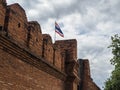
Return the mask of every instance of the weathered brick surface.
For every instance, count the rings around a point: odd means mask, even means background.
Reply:
[[[90,81],[89,81],[88,85],[90,89],[88,90],[100,90],[100,89],[92,80]]]
[[[90,75],[89,62],[87,61],[83,62],[84,66],[82,70],[80,69],[79,68],[79,64],[77,61],[77,42],[75,39],[69,40],[64,40],[56,41],[53,45],[52,41],[51,36],[47,34],[42,34],[42,32],[39,23],[35,21],[32,21],[28,22],[26,16],[24,9],[18,4],[14,4],[7,6],[6,4],[6,0],[0,0],[0,25],[5,27],[3,29],[4,34],[3,35],[1,31],[0,33],[0,89],[5,90],[77,90],[79,85],[79,82],[82,83],[83,90],[98,90],[95,83],[93,83],[93,82]],[[78,72],[83,72],[83,73],[82,77],[84,74],[83,80],[81,80],[82,78],[78,76]]]
[[[33,21],[32,21],[28,23],[28,28],[27,41],[27,45],[30,50],[34,53],[39,56],[42,56],[42,48],[43,50],[42,45],[43,41],[41,28],[39,24],[37,23],[39,22]]]
[[[54,48],[53,51],[54,49],[53,54],[53,63],[56,67],[62,71],[62,56],[59,48],[56,48],[54,45]]]
[[[70,60],[77,60],[77,42],[74,38],[73,40],[63,40],[57,41],[56,40],[55,45],[59,46],[60,50],[61,48],[61,53],[64,54],[64,53],[66,54],[68,55],[65,55],[70,57],[65,57],[67,61],[67,59]]]
[[[84,60],[83,62],[84,68],[84,72],[83,70],[84,75],[83,82],[83,90],[88,90],[89,87],[90,89],[89,85],[88,85],[91,80],[90,73],[89,65],[89,61],[88,60]]]
[[[42,54],[44,59],[48,60],[49,62],[53,64],[53,45],[52,41],[51,36],[47,34],[43,34],[43,53]]]
[[[13,56],[1,50],[0,51],[0,56],[3,56],[0,59],[0,89],[3,90],[7,89],[10,90],[64,90],[64,85],[63,81],[52,76],[47,73],[44,72],[38,69],[33,66],[28,64]]]
[[[90,74],[90,70],[89,61],[87,59],[81,60],[83,59],[79,60],[80,66],[80,72],[79,77],[80,75],[81,81],[79,86],[79,90],[100,90],[100,89],[93,81]]]
[[[78,75],[78,68],[77,70],[78,67],[76,69],[77,64],[78,66],[77,60],[77,42],[74,38],[73,40],[64,40],[56,41],[55,44],[59,49],[60,47],[61,53],[61,54],[63,58],[62,63],[63,61],[62,65],[63,63],[64,70],[67,74],[66,82],[65,89],[68,90],[77,90],[77,87],[79,83],[79,77],[77,77]]]
[[[7,31],[9,37],[17,42],[22,45],[25,46],[27,41],[27,20],[25,12],[23,8],[18,4],[11,4],[13,5],[9,5],[7,8],[7,11],[5,23],[5,28]]]
[[[5,10],[6,6],[5,8],[6,4],[5,0],[0,0],[0,28],[1,30],[0,31],[3,30],[4,24],[5,15],[6,9]]]

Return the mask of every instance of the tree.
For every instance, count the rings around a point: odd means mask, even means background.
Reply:
[[[118,36],[118,34],[115,35],[111,37],[112,42],[110,46],[108,47],[113,49],[112,50],[113,58],[110,60],[111,64],[115,66],[114,71],[113,69],[112,74],[110,78],[106,80],[108,81],[105,82],[105,86],[104,90],[120,90],[120,36]]]

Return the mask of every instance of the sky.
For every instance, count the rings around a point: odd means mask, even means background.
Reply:
[[[54,43],[54,26],[55,20],[59,25],[60,27],[63,32],[65,37],[63,38],[58,35],[56,37],[57,40],[75,39],[77,40],[78,56],[79,59],[89,59],[91,71],[91,75],[93,79],[94,82],[103,90],[104,84],[104,83],[109,76],[110,78],[110,74],[114,67],[110,64],[110,59],[112,58],[111,49],[107,47],[111,44],[111,36],[118,34],[120,35],[120,11],[119,13],[120,5],[120,0],[7,0],[7,4],[10,5],[8,4],[18,3],[25,9],[27,17],[29,21],[38,21],[41,26],[42,32],[43,33],[45,33],[50,34]]]

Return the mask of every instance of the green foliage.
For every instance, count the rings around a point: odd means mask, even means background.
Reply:
[[[105,87],[104,90],[112,90],[112,84],[111,79],[108,79],[105,84],[107,85]]]
[[[113,58],[110,60],[111,64],[115,66],[115,68],[112,73],[111,77],[105,82],[105,86],[104,90],[120,90],[120,36],[119,38],[118,34],[115,35],[111,37],[112,43],[112,44],[108,47],[113,49],[112,50]]]
[[[114,55],[112,59],[111,58],[111,62],[113,65],[120,64],[120,38],[117,33],[114,37],[111,37],[112,43],[110,46],[111,49],[112,47],[112,54]]]

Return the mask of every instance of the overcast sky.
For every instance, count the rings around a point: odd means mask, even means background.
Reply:
[[[111,72],[113,68],[109,61],[112,56],[111,51],[111,50],[107,48],[110,45],[111,41],[110,37],[114,35],[115,34],[120,34],[120,0],[7,0],[8,4],[17,3],[19,3],[25,10],[29,21],[33,20],[34,21],[38,21],[40,24],[42,29],[42,33],[47,33],[51,35],[53,39],[54,37],[54,24],[56,20],[58,24],[59,24],[63,32],[65,37],[61,38],[58,34],[57,36],[57,40],[66,39],[77,39],[78,43],[78,58],[86,59],[90,59],[91,74],[94,81],[101,89],[104,85],[105,80],[109,77]]]

